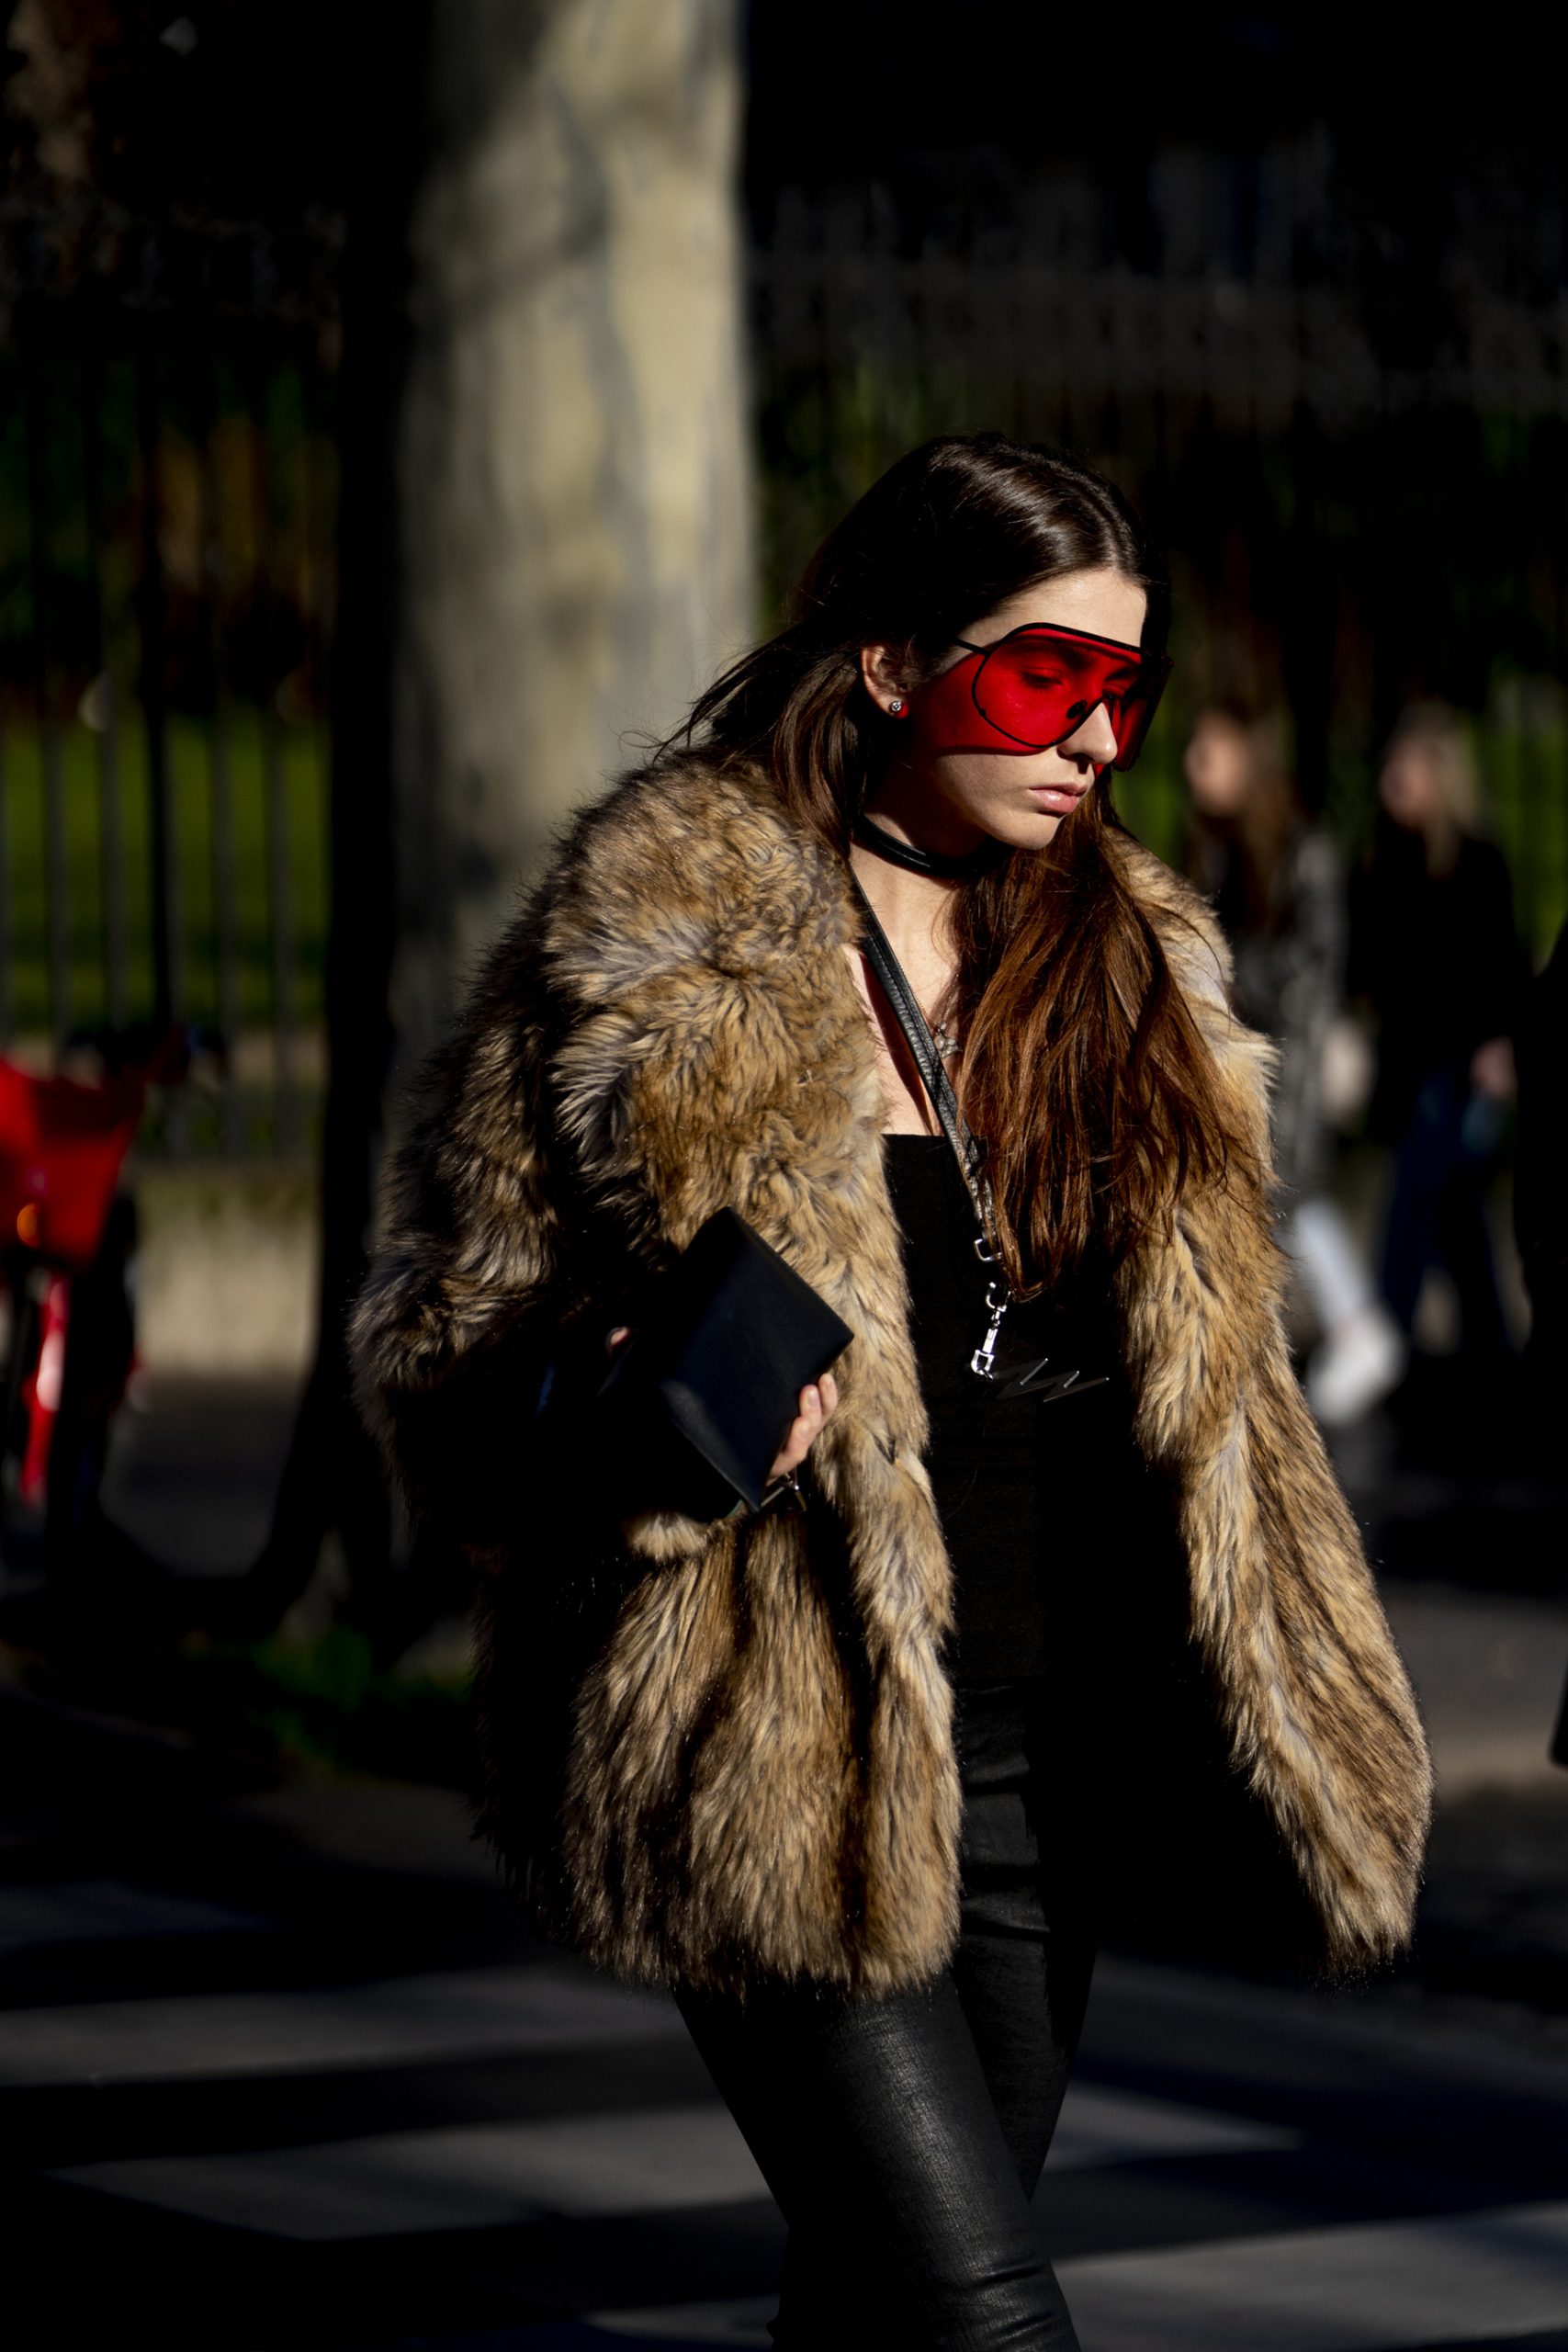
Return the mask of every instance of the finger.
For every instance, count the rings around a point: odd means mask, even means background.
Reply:
[[[801,1409],[790,1435],[801,1434],[807,1445],[818,1433],[838,1402],[837,1387],[830,1375],[824,1375],[820,1383],[812,1385],[801,1392]]]
[[[776,1477],[799,1466],[823,1423],[838,1402],[837,1386],[830,1374],[824,1374],[819,1384],[810,1384],[800,1392],[800,1412],[791,1424],[770,1475]]]
[[[802,1410],[791,1425],[775,1467],[774,1476],[797,1466],[807,1454],[827,1415],[828,1406],[820,1397],[814,1405],[806,1400],[818,1395],[814,1387],[802,1392]]]
[[[780,1476],[797,1467],[806,1457],[818,1425],[807,1421],[802,1417],[792,1424],[773,1466],[773,1476]]]

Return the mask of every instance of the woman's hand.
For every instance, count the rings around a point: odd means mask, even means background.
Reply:
[[[803,1462],[814,1440],[839,1403],[838,1387],[831,1373],[825,1373],[818,1383],[807,1385],[799,1394],[799,1410],[770,1470],[769,1482],[791,1474]]]
[[[810,1446],[838,1405],[840,1393],[831,1372],[824,1374],[818,1383],[807,1385],[799,1393],[799,1408],[768,1474],[769,1483],[792,1474],[805,1459]],[[605,1351],[612,1355],[631,1338],[631,1327],[614,1327],[607,1335]]]

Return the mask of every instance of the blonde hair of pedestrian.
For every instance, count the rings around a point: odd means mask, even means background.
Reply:
[[[1438,874],[1452,871],[1464,840],[1482,831],[1482,803],[1479,775],[1468,735],[1457,713],[1444,704],[1427,701],[1411,706],[1401,718],[1385,752],[1385,762],[1400,751],[1416,751],[1426,760],[1436,787],[1436,807],[1431,820],[1423,829],[1429,871]]]

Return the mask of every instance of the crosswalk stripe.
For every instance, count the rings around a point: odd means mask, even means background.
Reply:
[[[589,2324],[601,2336],[660,2345],[674,2344],[742,2347],[771,2346],[765,2325],[778,2309],[777,2295],[638,2311],[605,2312],[593,2314]],[[525,2331],[517,2352],[536,2352]]]
[[[550,2216],[628,2215],[765,2199],[768,2191],[728,2111],[716,2103],[504,2125],[464,2126],[237,2154],[107,2160],[58,2170],[51,2177],[185,2215],[297,2241],[326,2241],[514,2224]]]
[[[309,2145],[230,2153],[101,2159],[56,2170],[50,2177],[208,2221],[300,2240],[328,2240],[497,2226],[553,2213],[615,2215],[767,2199],[768,2190],[728,2111],[716,2101],[592,2115],[389,2132]],[[1056,2169],[1292,2146],[1293,2134],[1087,2086],[1075,2088],[1052,2161]]]
[[[1486,2209],[1427,2220],[1355,2225],[1067,2261],[1057,2271],[1086,2345],[1102,2352],[1396,2352],[1396,2347],[1519,2335],[1568,2322],[1568,2202]]]
[[[107,1878],[0,1886],[0,1953],[15,1953],[42,1945],[114,1941],[153,1938],[255,1933],[276,1924],[264,1917],[188,1895],[175,1895]]]
[[[1483,2210],[1437,2220],[1315,2230],[1187,2248],[1072,2259],[1056,2266],[1085,2352],[1400,2352],[1400,2347],[1502,2342],[1568,2324],[1568,2204]],[[652,2346],[666,2344],[767,2347],[765,2324],[778,2306],[773,2296],[592,2313],[588,2324],[604,2335]]]
[[[393,2063],[684,2036],[686,2029],[672,2002],[548,1965],[412,1975],[331,1987],[198,1996],[19,2010],[0,2015],[0,2085],[39,2087],[85,2082],[126,2083]]]
[[[1133,2162],[1247,2152],[1282,2151],[1301,2146],[1302,2135],[1297,2132],[1131,2093],[1106,2089],[1079,2081],[1069,2087],[1053,2139],[1047,2165],[1050,2172]]]

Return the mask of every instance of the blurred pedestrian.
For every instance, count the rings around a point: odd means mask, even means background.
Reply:
[[[1323,1337],[1305,1368],[1306,1393],[1321,1422],[1339,1426],[1359,1419],[1398,1383],[1407,1357],[1404,1338],[1385,1307],[1341,1212],[1325,1187],[1330,1148],[1324,1101],[1325,1057],[1342,1001],[1347,949],[1345,879],[1337,850],[1325,827],[1308,820],[1290,773],[1282,718],[1231,701],[1205,707],[1195,720],[1183,762],[1194,816],[1189,837],[1188,870],[1214,907],[1235,957],[1233,995],[1240,1018],[1277,1040],[1280,1058],[1271,1113],[1275,1163],[1286,1206],[1280,1238],[1299,1268]]]
[[[416,1508],[440,1513],[486,1566],[481,1682],[490,1831],[524,1883],[536,1924],[626,1977],[668,1984],[790,2222],[778,2346],[1076,2346],[1031,2208],[1084,2014],[1105,1882],[1142,1882],[1140,1835],[1179,1769],[1164,1704],[1185,1689],[1223,1783],[1258,1812],[1259,1862],[1239,1881],[1250,1914],[1280,1868],[1319,1961],[1359,1969],[1407,1939],[1431,1789],[1421,1724],[1352,1520],[1290,1369],[1274,1277],[1264,1048],[1229,1011],[1226,945],[1202,899],[1117,824],[1111,770],[1134,759],[1166,675],[1158,599],[1135,520],[1109,481],[1050,453],[985,434],[916,449],[869,491],[817,557],[793,622],[704,695],[682,735],[583,814],[488,961],[389,1172],[382,1240],[354,1326],[361,1392]],[[529,1412],[569,1332],[602,1361],[708,1218],[736,1211],[826,1297],[852,1332],[838,1374],[803,1390],[764,1493],[715,1517],[674,1498],[673,1454],[626,1492],[622,1453],[602,1442],[526,1443]],[[1185,1880],[1203,1872],[1202,1835],[1185,1813],[1166,1838]],[[721,1351],[732,1383],[755,1377],[744,1333]]]
[[[1518,1038],[1518,1117],[1514,1190],[1514,1227],[1532,1315],[1527,1353],[1531,1411],[1540,1459],[1560,1476],[1562,1435],[1568,1419],[1568,929],[1564,924],[1546,968],[1534,982],[1528,1000]],[[1566,1685],[1551,1750],[1554,1761],[1568,1768],[1568,1691]]]
[[[1485,1190],[1496,1166],[1517,1080],[1514,1039],[1528,971],[1514,924],[1510,880],[1502,853],[1480,830],[1478,777],[1458,716],[1442,706],[1425,705],[1405,715],[1387,748],[1379,781],[1380,808],[1372,847],[1352,887],[1350,988],[1369,1000],[1378,1023],[1378,1073],[1371,1114],[1372,1133],[1395,1152],[1381,1269],[1385,1301],[1405,1335],[1413,1333],[1422,1284],[1430,1269],[1442,1268],[1455,1285],[1461,1352],[1482,1362],[1503,1359],[1510,1348],[1486,1218]]]
[[[1547,966],[1529,992],[1518,1038],[1518,1120],[1514,1187],[1514,1219],[1523,1276],[1532,1312],[1527,1357],[1540,1390],[1560,1408],[1568,1405],[1568,926],[1563,925]]]

